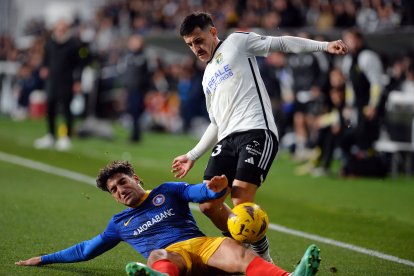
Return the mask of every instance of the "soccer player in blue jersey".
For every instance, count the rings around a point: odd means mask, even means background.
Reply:
[[[206,100],[207,109],[211,122],[195,147],[185,154],[177,157],[173,160],[172,171],[178,179],[184,177],[193,166],[196,160],[212,148],[211,155],[204,173],[204,180],[209,181],[213,176],[225,174],[229,179],[232,203],[236,205],[247,202],[254,202],[256,193],[266,178],[278,150],[279,139],[277,127],[273,116],[271,102],[260,74],[256,56],[266,56],[275,51],[292,53],[324,51],[333,54],[344,54],[348,51],[346,45],[340,40],[328,42],[322,42],[298,37],[286,36],[264,36],[251,32],[236,32],[231,34],[224,40],[219,39],[217,30],[210,15],[203,12],[195,12],[185,17],[180,27],[180,34],[186,43],[199,60],[206,63],[202,84]],[[201,204],[200,208],[222,232],[227,232],[227,219],[231,209],[224,204],[224,197],[215,201],[211,201]],[[269,245],[266,237],[253,244],[252,248],[260,255],[268,261],[272,261],[269,251]]]
[[[206,237],[198,227],[191,213],[188,202],[202,202],[221,197],[225,194],[228,183],[225,175],[213,177],[208,184],[204,183],[191,185],[181,182],[166,182],[151,190],[143,189],[141,180],[135,173],[131,164],[127,162],[115,161],[101,170],[97,178],[97,186],[101,189],[110,193],[118,202],[127,206],[128,208],[113,216],[104,232],[89,240],[84,241],[61,251],[16,262],[19,266],[31,266],[58,263],[65,263],[86,261],[98,256],[111,249],[122,241],[126,242],[147,259],[147,265],[139,263],[130,263],[125,267],[128,275],[167,275],[171,276],[186,275],[214,275],[212,271],[233,273],[242,272],[252,276],[257,275],[289,275],[289,273],[271,263],[267,262],[252,251],[244,247],[232,239],[224,237]],[[315,274],[320,261],[318,249],[315,245],[311,245],[307,250],[293,273],[294,276],[303,275],[307,276]]]

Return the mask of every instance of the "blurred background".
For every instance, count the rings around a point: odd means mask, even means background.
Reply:
[[[322,247],[323,259],[319,275],[414,275],[414,187],[413,183],[414,121],[414,0],[406,0],[155,0],[108,1],[102,0],[0,0],[0,203],[0,236],[4,237],[0,244],[0,275],[118,275],[128,261],[134,260],[145,261],[133,249],[124,244],[90,262],[29,268],[14,266],[16,260],[62,249],[100,232],[115,211],[124,208],[96,188],[94,178],[101,167],[114,160],[126,160],[132,163],[148,189],[174,178],[170,171],[173,158],[186,152],[197,143],[208,122],[201,82],[204,65],[196,61],[178,33],[179,24],[186,14],[200,10],[211,12],[222,40],[235,31],[253,31],[263,35],[291,35],[323,40],[343,39],[349,45],[350,53],[341,57],[318,53],[294,54],[275,53],[257,59],[272,105],[280,136],[280,151],[257,197],[257,202],[267,210],[271,224],[268,232],[272,256],[282,268],[291,269],[311,241]],[[208,157],[205,153],[183,181],[199,184]],[[208,219],[193,205],[198,225],[209,235],[221,235]]]
[[[129,142],[139,143],[144,132],[159,132],[200,136],[208,124],[208,120],[201,83],[204,65],[198,62],[178,34],[179,25],[184,16],[193,11],[207,11],[212,14],[221,39],[234,31],[252,31],[266,35],[292,35],[321,40],[344,39],[344,31],[357,28],[362,44],[346,57],[335,57],[321,53],[294,55],[275,53],[265,58],[257,58],[273,105],[275,119],[279,128],[282,150],[286,150],[297,164],[296,174],[326,175],[332,172],[332,162],[340,161],[339,169],[334,172],[344,176],[351,175],[381,176],[403,172],[409,175],[413,172],[414,108],[414,2],[407,0],[258,0],[223,1],[211,0],[157,0],[104,1],[94,0],[31,0],[0,0],[0,115],[11,120],[45,119],[49,134],[33,142],[36,148],[50,148],[54,138],[59,139],[55,148],[70,151],[72,140],[90,137],[112,140],[117,136],[112,125],[117,124],[130,131]],[[375,85],[379,89],[376,98],[368,100],[375,103],[375,119],[373,128],[359,134],[360,129],[367,129],[357,113],[363,111],[358,105],[358,80],[351,79],[352,67],[346,66],[364,50],[368,50],[374,55],[373,72],[362,72],[368,85],[365,92],[370,91]],[[66,56],[58,62],[51,42],[66,43],[70,39],[76,52],[73,56]],[[64,92],[53,92],[53,85],[60,87],[66,82],[55,75],[69,74],[70,97],[63,97]],[[57,126],[54,117],[45,116],[52,106],[56,117],[60,112],[67,119]],[[61,96],[53,103],[48,103],[54,93]],[[350,160],[357,165],[352,168]]]

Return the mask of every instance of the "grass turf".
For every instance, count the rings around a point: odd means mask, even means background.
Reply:
[[[123,244],[91,261],[75,264],[57,264],[40,267],[16,267],[14,261],[41,254],[57,251],[94,236],[104,229],[111,215],[123,208],[107,194],[90,185],[0,161],[0,179],[2,208],[0,212],[0,275],[22,275],[26,274],[41,275],[122,275],[125,264],[132,260],[144,261],[131,247]],[[285,153],[281,153],[274,164],[264,185],[258,191],[257,202],[267,210],[271,222],[377,251],[414,261],[414,183],[412,178],[382,179],[345,179],[324,177],[316,178],[294,175],[295,166]],[[0,120],[0,152],[9,153],[94,177],[102,166],[115,159],[131,160],[138,174],[143,178],[148,188],[173,179],[170,170],[171,160],[179,154],[185,153],[197,141],[187,136],[150,133],[145,135],[141,144],[131,144],[127,142],[128,131],[115,125],[117,137],[113,142],[96,139],[74,139],[73,151],[64,153],[51,150],[37,151],[32,146],[33,140],[45,133],[44,121],[13,122],[3,116]],[[413,267],[380,259],[322,243],[316,242],[322,250],[322,261],[319,275],[414,275]],[[271,244],[272,256],[280,267],[291,270],[306,248],[313,241],[269,230],[268,234]],[[204,156],[195,166],[185,180],[191,183],[199,183],[208,157]],[[198,212],[193,212],[202,230],[209,235],[220,234],[205,217]]]

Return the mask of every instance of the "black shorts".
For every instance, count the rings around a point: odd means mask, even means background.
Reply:
[[[278,150],[279,143],[275,135],[269,130],[251,130],[232,134],[217,143],[213,149],[206,169],[204,175],[204,179],[208,180],[217,175],[225,174],[228,178],[230,188],[234,179],[251,183],[260,186],[264,181]]]

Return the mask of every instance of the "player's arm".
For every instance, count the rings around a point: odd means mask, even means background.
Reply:
[[[57,263],[69,263],[85,261],[92,259],[98,256],[111,249],[119,243],[119,241],[111,240],[106,240],[100,235],[99,235],[90,240],[84,241],[66,249],[53,253],[41,256],[31,258],[27,260],[22,260],[15,263],[16,265],[25,266],[31,266],[48,264]]]
[[[173,160],[172,169],[172,173],[174,173],[175,177],[179,178],[183,178],[188,172],[192,167],[196,160],[199,158],[214,145],[217,141],[218,128],[213,119],[212,121],[195,147],[186,154],[177,157]]]
[[[187,158],[193,161],[195,161],[199,158],[207,151],[212,148],[212,147],[216,142],[217,144],[217,138],[218,130],[217,125],[213,122],[211,122],[204,133],[202,137],[195,147],[186,154]]]
[[[16,265],[23,266],[35,266],[54,263],[66,263],[79,262],[89,260],[94,258],[100,255],[116,246],[121,240],[116,232],[115,225],[112,219],[108,225],[106,230],[101,234],[98,235],[90,240],[84,241],[65,249],[54,253],[41,256],[37,256],[26,260],[21,260],[15,263]]]
[[[282,36],[278,37],[271,37],[270,52],[279,51],[290,53],[313,52],[321,51],[325,51],[332,54],[345,54],[348,52],[348,48],[342,40],[338,40],[329,42],[323,42],[304,38],[291,36]]]
[[[289,36],[261,36],[255,33],[247,33],[244,35],[237,34],[232,37],[237,43],[244,44],[246,49],[247,53],[257,56],[266,56],[271,52],[299,53],[306,52],[318,52],[325,51],[332,54],[345,54],[349,51],[346,45],[342,40],[337,40],[329,42],[323,42],[299,37]]]
[[[215,176],[207,183],[203,183],[191,185],[186,186],[183,194],[185,199],[188,201],[200,203],[200,202],[204,202],[210,200],[219,198],[225,195],[227,191],[228,183],[228,178],[224,175],[219,176]]]

